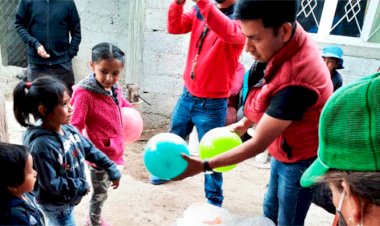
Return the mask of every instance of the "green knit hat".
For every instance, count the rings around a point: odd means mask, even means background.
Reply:
[[[352,171],[380,171],[380,72],[366,77],[339,89],[331,96],[322,111],[319,126],[319,144],[318,157],[314,162],[304,173],[301,178],[301,186],[308,187],[312,185],[330,169],[334,169]]]

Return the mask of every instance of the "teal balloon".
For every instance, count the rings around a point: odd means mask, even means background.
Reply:
[[[177,135],[170,133],[161,133],[152,137],[148,142],[144,149],[144,163],[147,170],[153,175],[162,179],[169,180],[176,177],[186,170],[188,163],[182,158],[181,153],[190,154],[188,148],[186,141]]]
[[[232,132],[223,126],[219,128],[215,128],[207,132],[202,138],[199,145],[199,151],[201,159],[209,159],[215,156],[219,155],[232,149],[242,144],[242,140],[237,134]],[[225,172],[230,170],[236,167],[236,164],[232,164],[234,165],[225,166],[213,169],[214,171],[219,172]]]

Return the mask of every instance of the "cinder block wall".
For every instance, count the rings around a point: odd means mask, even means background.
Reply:
[[[95,45],[101,42],[109,42],[114,44],[125,51],[128,46],[127,39],[129,23],[133,21],[128,21],[129,5],[129,0],[100,1],[90,0],[85,1],[81,0],[75,0],[76,5],[81,19],[82,41],[79,50],[78,55],[74,58],[73,62],[76,79],[78,81],[86,76],[90,71],[88,64],[91,58],[91,48]]]

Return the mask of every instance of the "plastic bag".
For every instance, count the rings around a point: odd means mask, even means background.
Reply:
[[[241,226],[276,226],[273,221],[268,218],[261,216],[257,216],[259,217],[248,218],[243,220],[237,224],[234,225]]]
[[[177,226],[210,226],[214,225],[221,226],[227,226],[233,220],[228,210],[223,208],[219,207],[206,203],[195,203],[190,206],[185,210],[183,214],[183,218],[177,219]]]
[[[224,208],[214,206],[207,203],[195,203],[190,206],[185,210],[183,214],[183,218],[177,219],[177,223],[176,226],[276,226],[270,219],[263,216],[251,217],[247,218],[237,217],[232,217],[228,210]]]

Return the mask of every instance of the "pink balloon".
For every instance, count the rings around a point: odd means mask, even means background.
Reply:
[[[143,129],[143,122],[142,118],[140,114],[136,109],[129,107],[122,107],[121,110],[123,129],[123,133],[124,141],[126,144],[130,144],[138,140],[140,137],[142,133]]]

